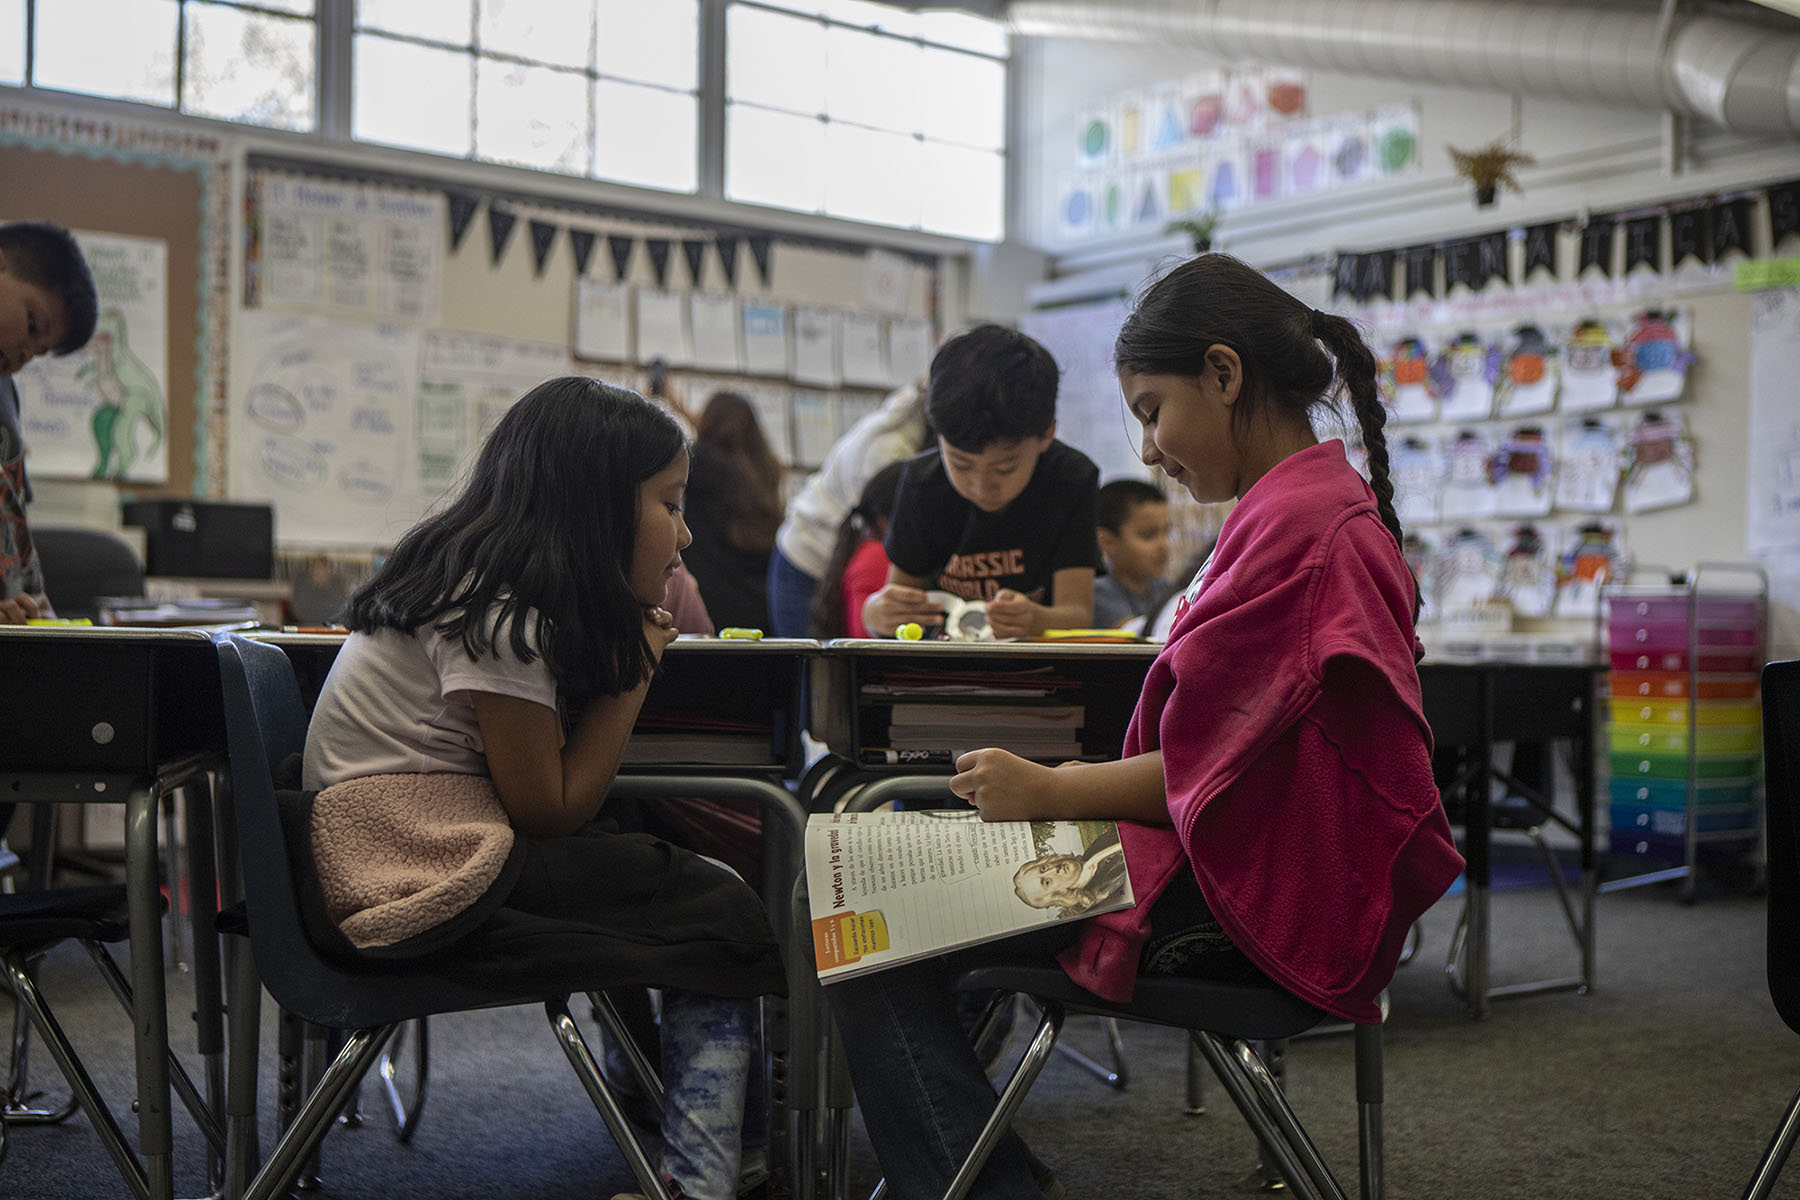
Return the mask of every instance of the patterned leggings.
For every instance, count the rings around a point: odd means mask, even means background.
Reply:
[[[754,1047],[755,1000],[712,996],[668,987],[662,991],[661,1066],[665,1092],[662,1173],[677,1184],[685,1200],[732,1200],[738,1189],[745,1097]]]

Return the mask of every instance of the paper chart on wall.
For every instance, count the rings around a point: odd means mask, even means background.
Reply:
[[[168,479],[168,347],[167,244],[160,240],[81,232],[75,234],[94,278],[98,296],[97,330],[86,347],[67,356],[41,356],[13,377],[21,399],[21,428],[30,452],[29,471],[37,477],[109,478],[135,482],[162,482]]]
[[[931,321],[921,320],[896,320],[888,322],[888,362],[892,380],[903,383],[924,380],[928,374],[929,366],[935,350],[935,340]]]
[[[231,498],[269,502],[276,508],[276,535],[280,542],[364,547],[391,544],[416,516],[421,507],[409,460],[414,442],[420,332],[401,326],[344,322],[313,316],[246,311],[236,323],[231,404],[227,416]]]
[[[881,318],[860,313],[844,313],[842,317],[842,375],[844,384],[882,387],[890,383],[890,372],[886,361],[883,322]]]
[[[794,347],[792,374],[795,382],[835,388],[841,381],[839,361],[839,344],[841,325],[838,312],[822,308],[800,306],[793,309]]]
[[[425,325],[438,319],[442,282],[441,246],[447,207],[442,195],[262,172],[254,176],[249,206],[246,305],[280,309],[322,309],[334,314]]]
[[[771,384],[755,384],[740,389],[756,410],[758,420],[773,451],[784,467],[793,462],[790,397],[787,386]]]
[[[1746,542],[1748,550],[1772,567],[1800,562],[1800,437],[1800,415],[1794,403],[1794,381],[1800,377],[1800,287],[1763,291],[1752,297],[1751,360]]]
[[[640,288],[635,292],[636,315],[636,362],[649,363],[659,358],[672,366],[685,366],[691,362],[687,307],[681,294],[658,289]]]
[[[630,316],[628,288],[626,284],[586,277],[576,280],[573,343],[577,357],[621,364],[630,360]]]
[[[420,514],[439,503],[465,474],[479,446],[507,410],[538,383],[570,373],[572,366],[566,346],[451,331],[429,331],[425,336],[421,357],[416,444],[413,463]]]
[[[1057,437],[1087,455],[1099,467],[1102,480],[1149,477],[1139,455],[1139,434],[1134,420],[1127,414],[1112,360],[1112,344],[1127,311],[1123,301],[1109,301],[1029,313],[1020,322],[1021,329],[1047,347],[1062,373],[1057,399]]]
[[[822,463],[837,434],[830,397],[828,393],[800,390],[791,393],[791,408],[793,428],[794,465],[802,467],[815,467]]]
[[[697,369],[736,372],[743,368],[743,356],[739,341],[740,317],[736,297],[691,292],[688,296],[692,337],[693,364]]]
[[[790,364],[787,310],[782,306],[745,302],[741,307],[744,354],[744,370],[751,374],[787,377],[790,373]]]

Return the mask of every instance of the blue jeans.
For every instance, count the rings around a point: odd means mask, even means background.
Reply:
[[[1081,935],[1081,922],[1071,922],[829,985],[824,994],[838,1026],[866,1128],[895,1200],[940,1200],[996,1106],[997,1095],[982,1068],[959,1014],[952,985],[959,972],[974,966],[1006,964],[1054,965],[1054,955]],[[1140,965],[1141,972],[1264,983],[1270,982],[1224,935],[1190,873],[1170,884],[1152,908],[1150,934]],[[1011,1130],[999,1142],[970,1193],[972,1200],[1043,1200],[1038,1180],[1048,1171]]]
[[[810,637],[810,609],[820,581],[804,572],[783,554],[778,546],[770,555],[767,577],[767,606],[772,635],[779,637]]]
[[[741,1153],[740,1136],[753,1049],[756,1000],[716,997],[670,987],[662,992],[662,1074],[665,1090],[661,1172],[678,1183],[686,1200],[734,1200],[738,1188]]]
[[[829,985],[824,992],[840,1031],[850,1072],[866,1128],[894,1200],[940,1200],[996,1106],[997,1094],[982,1068],[957,1008],[952,983],[961,968],[1010,960],[1045,964],[1080,931],[1076,926],[1056,926],[953,955],[921,961]],[[1016,1133],[1008,1131],[997,1145],[970,1193],[971,1200],[1043,1200],[1037,1177],[1045,1171]]]

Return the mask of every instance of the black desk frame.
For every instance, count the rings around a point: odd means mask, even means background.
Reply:
[[[1464,803],[1468,927],[1465,991],[1471,1017],[1485,1018],[1492,998],[1557,990],[1585,992],[1594,985],[1594,904],[1598,879],[1596,845],[1596,682],[1603,664],[1466,663],[1424,662],[1419,669],[1425,712],[1439,750],[1454,745],[1466,750],[1466,762],[1443,791],[1459,793]],[[1579,911],[1564,909],[1579,952],[1579,972],[1574,976],[1500,985],[1492,983],[1490,955],[1492,852],[1491,782],[1499,781],[1532,804],[1541,818],[1571,832],[1577,840],[1580,866]],[[1554,809],[1544,792],[1525,785],[1495,763],[1496,742],[1560,741],[1569,744],[1576,810],[1572,820]]]

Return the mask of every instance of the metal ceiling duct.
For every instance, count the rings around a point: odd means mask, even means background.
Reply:
[[[1614,105],[1673,110],[1747,134],[1800,137],[1800,34],[1778,25],[1710,13],[1586,3],[1534,3],[1500,0],[1015,0],[1006,10],[1014,31],[1027,35],[1139,42],[1204,51],[1213,56],[1528,95],[1592,100]]]

